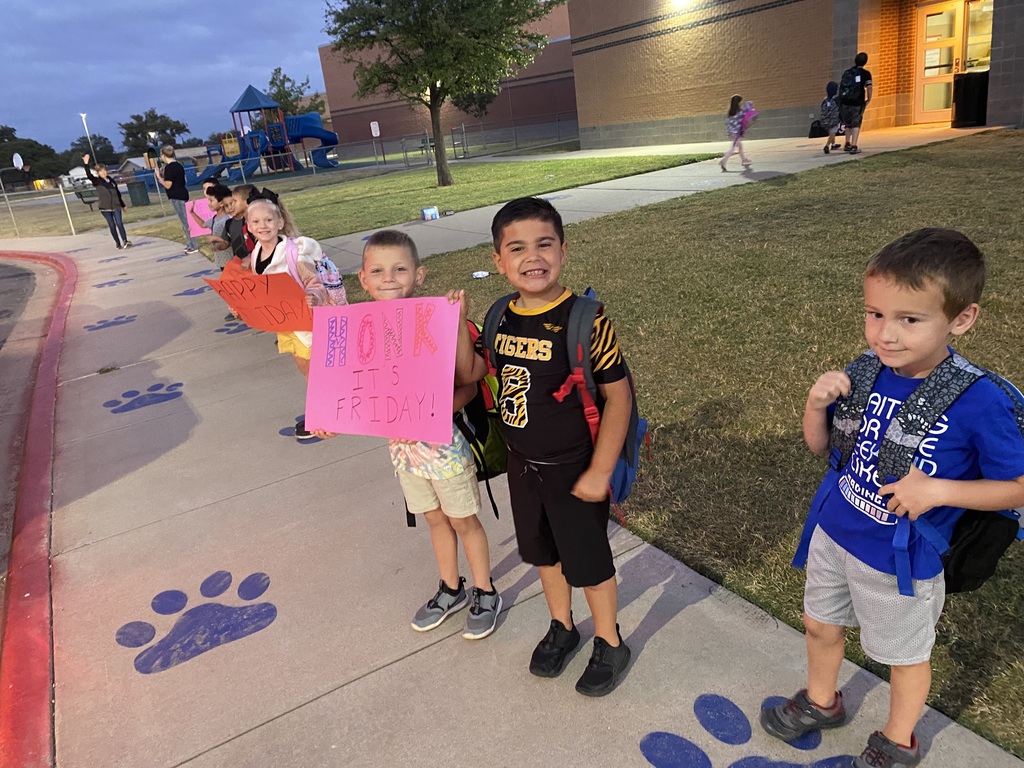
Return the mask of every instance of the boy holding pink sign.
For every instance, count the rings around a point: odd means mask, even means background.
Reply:
[[[409,510],[413,514],[422,514],[429,526],[433,550],[440,574],[438,590],[414,615],[411,627],[419,632],[433,629],[471,602],[463,633],[464,638],[473,640],[488,637],[494,630],[503,603],[491,580],[488,538],[478,518],[480,499],[475,460],[465,437],[453,421],[451,444],[441,444],[391,438],[389,442],[390,455]],[[364,245],[362,267],[358,274],[361,285],[375,301],[410,298],[425,279],[426,271],[420,262],[415,244],[407,234],[394,230],[382,230],[372,235]],[[475,383],[455,387],[453,411],[460,410],[473,399],[477,390]],[[475,583],[469,598],[465,588],[465,579],[459,575],[458,549],[460,539]]]

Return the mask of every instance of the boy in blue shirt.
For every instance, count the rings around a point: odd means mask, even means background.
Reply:
[[[604,404],[596,445],[592,439],[579,397],[558,400],[554,395],[570,375],[566,330],[575,295],[559,283],[567,252],[561,216],[549,202],[536,198],[518,198],[500,208],[492,223],[495,265],[518,293],[503,309],[491,362],[501,383],[497,399],[504,437],[508,445],[508,483],[518,546],[523,561],[537,566],[551,616],[550,629],[534,650],[528,669],[539,677],[558,677],[581,638],[571,613],[572,587],[582,588],[593,616],[595,637],[592,656],[575,689],[585,696],[603,696],[612,691],[623,677],[632,653],[619,634],[615,569],[607,535],[610,479],[625,440],[633,398],[614,331],[606,316],[596,317],[590,339],[594,378]],[[462,300],[455,382],[476,382],[488,372],[480,338],[475,347],[465,322],[466,302],[461,290],[449,294],[450,301]]]
[[[914,596],[899,594],[893,540],[898,517],[927,520],[948,539],[965,508],[996,511],[1024,506],[1024,444],[1009,396],[990,380],[981,378],[950,406],[917,448],[909,474],[894,482],[880,482],[876,471],[880,441],[901,405],[950,353],[946,342],[967,332],[976,322],[985,275],[983,256],[969,239],[957,231],[931,228],[915,231],[888,244],[869,261],[864,278],[865,337],[884,367],[872,389],[850,461],[826,480],[810,513],[818,516],[808,552],[804,604],[808,666],[808,686],[787,702],[761,712],[761,725],[772,735],[788,741],[810,731],[841,726],[847,721],[841,695],[836,689],[844,648],[844,627],[861,626],[861,644],[867,656],[892,668],[889,721],[871,736],[863,753],[853,761],[854,768],[911,768],[921,761],[920,749],[913,732],[925,705],[931,682],[930,657],[945,596],[943,566],[938,552],[911,527],[909,549]],[[852,393],[848,373],[832,370],[821,375],[809,392],[803,419],[804,439],[812,452],[822,457],[830,453],[830,419],[837,400]]]

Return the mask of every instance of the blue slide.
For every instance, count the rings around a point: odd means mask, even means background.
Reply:
[[[328,131],[323,128],[321,116],[316,111],[293,117],[286,117],[286,128],[289,140],[298,141],[307,138],[319,139],[322,146],[311,151],[310,156],[315,166],[322,168],[333,168],[338,166],[337,161],[327,158],[327,152],[338,144],[338,137],[336,133]]]

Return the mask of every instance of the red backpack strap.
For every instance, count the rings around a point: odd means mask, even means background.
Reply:
[[[561,403],[574,389],[578,392],[591,435],[592,442],[596,444],[600,423],[600,412],[596,403],[598,392],[593,376],[591,356],[591,338],[596,317],[603,311],[603,305],[596,300],[585,296],[576,296],[571,308],[566,329],[566,342],[570,374],[554,396]]]

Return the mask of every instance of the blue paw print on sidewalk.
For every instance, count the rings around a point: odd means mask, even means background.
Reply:
[[[208,285],[204,284],[205,285],[184,290],[178,293],[172,294],[175,296],[195,296],[211,290],[213,289]]]
[[[198,271],[184,276],[190,278],[198,278],[211,275],[219,273],[221,271],[218,269],[205,269],[207,270]]]
[[[181,253],[173,255],[161,257],[156,259],[156,262],[167,262],[183,258],[187,254]]]
[[[92,286],[96,288],[111,287],[131,282],[131,278],[124,278],[120,279],[116,279],[100,283]]]
[[[730,745],[744,745],[752,738],[752,730],[749,720],[739,707],[726,697],[711,693],[698,696],[694,703],[694,712],[698,721],[706,732],[722,743]],[[643,738],[639,746],[644,757],[654,768],[713,768],[710,758],[698,745],[678,735],[666,732],[652,732]],[[799,763],[785,760],[779,761],[763,756],[743,756],[730,764],[729,768],[849,768],[854,757],[850,755],[838,755],[807,763]],[[802,750],[815,750],[821,743],[820,733],[814,732],[788,743],[793,747]],[[762,702],[762,709],[786,701],[780,697],[772,697]]]
[[[109,409],[112,414],[125,413],[149,406],[169,401],[182,396],[181,388],[184,384],[179,382],[167,385],[159,383],[149,386],[145,393],[135,390],[129,390],[121,394],[122,400],[110,400],[103,403],[103,407]]]
[[[215,330],[216,333],[222,333],[226,335],[231,335],[243,332],[250,329],[244,322],[234,320],[225,322],[224,326],[220,327]]]
[[[277,618],[277,607],[269,602],[251,603],[266,592],[270,584],[269,576],[264,573],[253,573],[242,580],[237,589],[238,598],[251,604],[239,606],[231,606],[214,602],[206,602],[196,606],[183,613],[164,637],[138,654],[134,662],[135,669],[142,674],[149,674],[169,669],[216,648],[249,636],[268,627]],[[129,648],[139,648],[151,642],[156,637],[156,628],[148,622],[137,621],[127,623],[118,629],[115,638],[119,645]],[[166,590],[156,595],[151,602],[152,610],[159,615],[168,616],[180,613],[188,603],[188,596],[180,590]],[[232,575],[227,571],[216,571],[200,584],[200,594],[207,599],[222,596],[231,587]]]
[[[110,320],[104,319],[96,321],[95,323],[84,326],[84,330],[89,331],[94,331],[117,326],[133,322],[137,319],[137,315],[119,315]]]
[[[99,260],[98,263],[107,263],[127,259],[127,256],[122,255],[120,256],[111,257]],[[71,253],[76,251],[69,251],[66,253]],[[82,249],[76,249],[79,250],[84,250]]]

